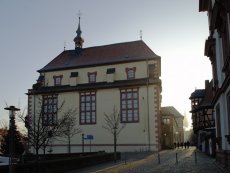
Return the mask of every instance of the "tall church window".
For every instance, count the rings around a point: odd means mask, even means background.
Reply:
[[[129,89],[121,89],[120,91],[121,109],[120,107],[121,113],[121,122],[124,123],[130,123],[139,122],[139,99],[138,88],[133,88]]]
[[[80,124],[96,124],[96,93],[95,91],[91,91],[89,92],[84,92],[80,93]]]
[[[46,126],[52,126],[57,124],[57,118],[58,102],[58,95],[44,95],[43,98],[43,125]]]

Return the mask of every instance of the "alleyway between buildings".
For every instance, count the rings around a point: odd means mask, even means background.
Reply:
[[[222,166],[216,163],[215,159],[208,156],[203,153],[196,151],[195,147],[191,147],[188,149],[182,149],[166,150],[162,151],[158,154],[159,153],[128,153],[126,156],[127,160],[125,162],[125,154],[122,155],[122,160],[117,163],[111,163],[99,165],[92,167],[80,170],[72,171],[68,173],[226,173],[230,173],[230,170],[222,167]]]

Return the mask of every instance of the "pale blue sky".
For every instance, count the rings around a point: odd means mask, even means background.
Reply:
[[[14,105],[23,109],[27,107],[27,97],[25,94],[30,87],[35,83],[39,75],[36,71],[44,66],[63,51],[64,43],[66,41],[66,49],[74,49],[74,44],[73,39],[76,35],[76,31],[78,24],[78,10],[82,12],[81,23],[82,35],[85,41],[84,47],[96,46],[122,42],[132,41],[140,39],[139,33],[142,29],[144,42],[158,55],[162,57],[162,84],[163,88],[162,97],[162,106],[173,106],[183,114],[185,112],[189,115],[190,105],[189,95],[197,88],[204,88],[204,79],[211,79],[211,66],[207,57],[204,57],[204,46],[205,40],[208,36],[208,32],[207,13],[198,13],[198,0],[106,0],[22,0],[18,1],[14,0],[0,0],[0,54],[1,63],[0,74],[1,81],[0,100],[0,119],[8,119],[8,112],[4,110],[5,102],[9,105]]]

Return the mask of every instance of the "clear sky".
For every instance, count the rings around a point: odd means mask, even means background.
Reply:
[[[73,40],[76,35],[78,23],[78,13],[80,9],[82,14],[81,19],[82,36],[85,41],[83,46],[87,47],[139,40],[141,29],[143,40],[157,55],[161,56],[162,86],[162,106],[174,106],[181,114],[185,113],[189,115],[190,107],[189,95],[197,88],[204,88],[204,80],[211,79],[211,64],[207,57],[204,56],[204,46],[205,40],[208,36],[208,23],[207,14],[198,12],[199,0],[92,0],[22,0],[18,1],[14,0],[0,0],[0,58],[1,62],[0,75],[1,80],[0,91],[0,121],[3,119],[8,119],[8,112],[3,109],[7,105],[14,105],[24,110],[27,106],[27,97],[25,93],[36,81],[39,75],[37,71],[44,66],[64,50],[64,42],[66,42],[66,49],[74,49],[74,44]]]

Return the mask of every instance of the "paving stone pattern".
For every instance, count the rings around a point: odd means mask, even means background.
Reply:
[[[230,172],[219,165],[215,161],[215,159],[208,156],[203,153],[196,151],[195,147],[191,147],[188,149],[183,149],[165,150],[158,153],[152,153],[150,154],[146,153],[145,156],[138,154],[127,154],[127,162],[123,161],[116,165],[112,164],[103,165],[95,167],[90,170],[90,169],[79,171],[75,171],[82,173],[90,172],[95,173],[225,173]],[[71,173],[75,173],[73,170]]]

